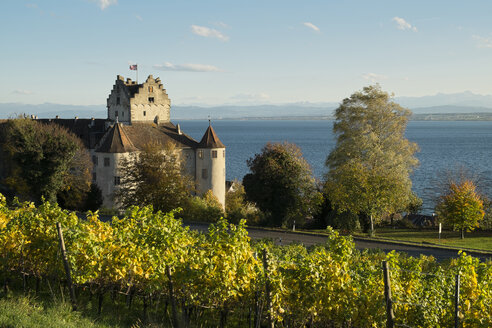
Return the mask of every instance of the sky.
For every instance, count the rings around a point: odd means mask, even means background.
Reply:
[[[383,89],[398,96],[417,96],[468,91],[479,94],[492,94],[492,1],[476,0],[418,1],[379,0],[327,1],[253,0],[245,1],[96,0],[2,0],[0,7],[0,30],[2,74],[0,81],[0,102],[4,103],[97,105],[105,103],[117,75],[136,79],[136,72],[129,70],[129,64],[138,64],[138,81],[143,82],[149,74],[161,78],[173,104],[188,105],[252,104],[306,102],[338,102],[369,84],[379,83]]]

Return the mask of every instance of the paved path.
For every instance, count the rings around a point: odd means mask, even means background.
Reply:
[[[458,251],[442,248],[428,247],[422,246],[404,245],[381,241],[373,241],[362,239],[354,238],[355,245],[357,249],[379,249],[385,252],[388,252],[394,250],[401,252],[405,252],[412,256],[417,257],[421,255],[431,255],[440,261],[451,258],[456,258],[458,255]],[[318,244],[322,244],[326,242],[326,237],[321,235],[312,235],[283,231],[275,231],[252,228],[247,228],[250,237],[256,239],[261,239],[265,238],[274,240],[277,244],[286,245],[294,242],[301,243],[307,246]],[[201,231],[206,231],[208,227],[208,224],[194,223],[193,224],[189,224],[190,228]],[[484,255],[480,253],[467,252],[467,254],[478,257],[483,261],[487,259],[492,260],[492,255]]]

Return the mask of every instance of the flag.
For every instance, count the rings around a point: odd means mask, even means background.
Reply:
[[[133,65],[130,65],[130,68],[129,66],[130,70],[137,70],[137,64]]]

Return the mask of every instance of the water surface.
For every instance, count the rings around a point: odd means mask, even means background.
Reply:
[[[492,168],[489,162],[492,158],[492,121],[477,122],[473,121],[410,121],[406,133],[407,138],[420,146],[420,152],[416,154],[421,164],[412,175],[413,189],[424,201],[424,212],[430,214],[433,210],[436,193],[434,186],[439,171],[453,168],[458,165],[462,165],[479,175],[485,193],[492,197]],[[321,179],[326,172],[325,163],[326,157],[335,145],[335,139],[332,130],[333,121],[322,120],[318,121],[277,121],[273,120],[263,121],[246,121],[214,121],[213,126],[220,139],[227,146],[226,180],[241,179],[248,171],[246,161],[260,151],[267,142],[281,142],[285,141],[297,144],[301,148],[305,158],[311,166],[316,177]],[[180,121],[183,132],[199,141],[208,126],[208,121]]]

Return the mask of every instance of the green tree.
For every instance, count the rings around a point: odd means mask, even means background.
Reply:
[[[2,130],[3,136],[2,148],[6,155],[10,171],[3,183],[13,189],[17,195],[24,199],[28,199],[40,202],[43,197],[49,202],[56,202],[57,194],[65,190],[77,190],[77,197],[81,194],[88,192],[90,187],[92,164],[88,152],[79,138],[62,127],[53,123],[47,124],[29,119],[20,118],[8,121]]]
[[[210,189],[202,196],[196,196],[189,198],[184,206],[184,210],[181,214],[182,218],[187,221],[212,222],[217,222],[220,218],[224,217],[224,211],[222,205],[218,199]]]
[[[148,143],[141,152],[131,154],[122,160],[119,170],[119,174],[121,177],[119,188],[115,191],[115,199],[124,207],[135,205],[139,206],[152,205],[155,211],[168,212],[179,207],[183,207],[188,199],[193,188],[193,182],[191,178],[184,173],[183,162],[180,151],[176,149],[175,144],[169,143],[163,146],[157,143]]]
[[[441,197],[439,202],[436,206],[436,212],[439,218],[443,219],[445,223],[452,225],[453,229],[461,231],[461,238],[464,239],[464,231],[471,231],[478,227],[485,214],[483,201],[480,195],[476,191],[476,185],[471,181],[465,181],[458,184],[451,184],[449,192]]]
[[[263,148],[261,153],[252,158],[248,159],[247,164],[251,172],[244,176],[243,183],[246,193],[247,199],[256,203],[260,210],[264,212],[269,218],[269,223],[274,226],[284,226],[292,224],[295,219],[298,224],[303,223],[306,218],[312,216],[317,210],[321,202],[321,194],[317,191],[316,184],[309,165],[302,156],[300,148],[293,144],[287,143],[269,143]]]
[[[374,223],[381,219],[384,214],[394,213],[403,208],[407,208],[412,199],[411,182],[409,175],[418,164],[418,160],[413,155],[418,149],[416,144],[408,141],[404,135],[407,123],[411,112],[392,101],[389,95],[377,85],[367,87],[345,99],[336,111],[336,116],[333,129],[337,139],[336,146],[329,155],[326,161],[329,171],[326,176],[328,197],[338,212],[347,212],[365,214],[370,218],[370,225],[371,235],[374,235]]]
[[[411,197],[410,195],[410,200],[406,209],[405,209],[407,213],[411,214],[415,214],[419,213],[422,209],[423,202],[421,198],[420,198],[414,193],[412,193]]]
[[[262,218],[261,212],[255,207],[253,203],[246,201],[246,193],[244,187],[240,181],[235,180],[232,185],[231,189],[226,193],[225,202],[225,210],[228,221],[232,223],[237,224],[244,218],[248,224],[259,224]]]
[[[93,183],[91,186],[86,198],[85,203],[85,211],[95,211],[99,209],[103,203],[102,191],[101,190],[97,185]]]
[[[483,219],[480,225],[482,229],[492,230],[492,200],[486,197],[485,196],[483,200],[484,202],[484,208],[485,214]]]

